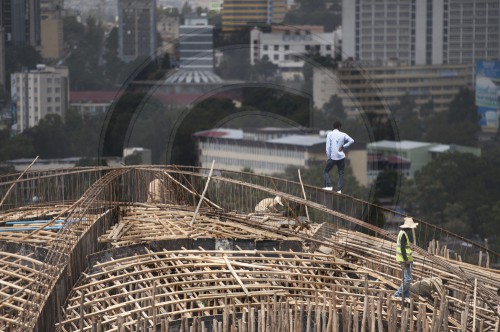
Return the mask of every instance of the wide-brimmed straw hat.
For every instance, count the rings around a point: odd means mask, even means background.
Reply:
[[[413,218],[409,217],[405,217],[404,219],[404,223],[399,227],[404,228],[416,228],[418,224],[413,221]]]
[[[274,200],[276,200],[274,201],[282,206],[283,206],[282,200],[280,196],[276,196]]]

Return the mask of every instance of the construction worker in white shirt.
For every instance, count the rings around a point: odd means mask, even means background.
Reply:
[[[328,133],[326,140],[326,150],[327,162],[323,174],[326,187],[322,188],[331,191],[333,188],[329,174],[330,170],[336,165],[338,169],[338,180],[336,190],[340,194],[343,186],[343,180],[345,164],[345,156],[344,150],[355,142],[349,135],[339,130],[343,126],[339,120],[333,123],[334,130]]]
[[[407,230],[417,227],[418,223],[415,223],[411,217],[405,217],[403,225],[400,226],[401,229],[399,233],[397,238],[396,249],[396,261],[400,263],[403,273],[403,283],[396,292],[393,296],[393,298],[399,298],[404,297],[405,301],[409,301],[410,291],[409,291],[412,278],[411,274],[413,265],[413,260],[412,251],[410,247],[410,242]]]

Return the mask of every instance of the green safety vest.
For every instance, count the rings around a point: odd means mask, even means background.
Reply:
[[[409,262],[413,262],[412,251],[410,247],[410,243],[409,238],[407,234],[404,230],[401,230],[398,235],[397,239],[396,250],[396,261],[399,262],[404,262],[404,260],[403,256],[401,252],[401,239],[403,235],[406,237],[406,253],[407,259]]]

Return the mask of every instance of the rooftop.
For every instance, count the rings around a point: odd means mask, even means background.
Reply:
[[[384,140],[380,141],[374,142],[367,144],[367,148],[378,148],[393,149],[408,150],[420,148],[425,147],[430,147],[436,144],[433,143],[421,142],[405,140],[399,141],[395,141]]]

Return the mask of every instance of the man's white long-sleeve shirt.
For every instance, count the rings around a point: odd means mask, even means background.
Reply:
[[[340,148],[346,148],[353,144],[354,140],[350,136],[345,133],[336,129],[328,133],[326,140],[326,154],[328,159],[337,160],[344,159],[346,154],[342,151],[339,151]]]

